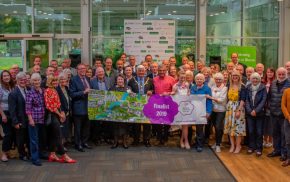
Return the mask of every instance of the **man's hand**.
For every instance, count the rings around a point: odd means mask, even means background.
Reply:
[[[151,96],[153,94],[152,91],[147,91],[147,96]]]
[[[14,126],[16,129],[20,129],[21,125],[22,124],[17,124]]]
[[[2,121],[3,123],[7,123],[7,118],[5,114],[3,114],[2,117]]]
[[[251,113],[251,116],[256,117],[256,113],[254,109]]]
[[[89,93],[91,89],[89,88],[87,88],[84,90],[84,94],[88,94]]]

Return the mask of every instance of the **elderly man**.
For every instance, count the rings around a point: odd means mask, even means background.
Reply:
[[[27,89],[26,86],[26,82],[27,80],[26,75],[24,72],[20,72],[16,75],[17,87],[13,90],[12,90],[8,97],[8,104],[10,115],[12,120],[12,124],[15,128],[16,136],[16,142],[20,160],[28,161],[28,155],[25,149],[25,145],[29,147],[28,136],[28,131],[27,127],[28,123],[28,118],[25,109],[25,102]]]
[[[228,63],[227,64],[227,70],[229,74],[230,75],[231,75],[234,69],[235,68],[234,63],[230,62]]]
[[[254,68],[252,67],[247,67],[246,70],[246,76],[247,80],[245,85],[248,86],[250,84],[251,84],[250,78],[251,74],[255,72]]]
[[[77,73],[76,69],[71,67],[71,59],[67,58],[63,60],[62,65],[61,64],[63,71],[65,69],[69,69],[70,70],[72,75],[74,76],[78,74]]]
[[[151,73],[148,75],[147,76],[152,79],[158,76],[158,63],[157,62],[153,62],[150,67],[151,69],[150,68]]]
[[[77,70],[78,74],[71,79],[69,90],[70,95],[72,99],[72,112],[74,121],[75,147],[76,149],[81,152],[85,152],[83,148],[91,149],[92,147],[88,145],[88,141],[90,133],[90,122],[88,118],[88,94],[91,88],[91,86],[89,78],[85,76],[86,74],[86,69],[87,71],[86,65],[82,64],[77,65]]]
[[[255,72],[256,70],[257,74],[258,72],[261,77],[261,80],[263,84],[265,81],[264,69],[264,65],[261,63],[257,63],[259,64],[256,64]]]
[[[129,66],[133,67],[132,68],[133,73],[135,76],[137,69],[136,71],[137,65],[136,64],[136,60],[135,56],[131,55],[130,57],[129,55]]]
[[[114,82],[110,82],[112,81],[107,77],[105,77],[105,73],[104,68],[100,67],[99,67],[97,68],[96,69],[96,73],[97,73],[96,77],[91,80],[91,83],[92,89],[100,90],[104,90],[106,91],[113,87],[114,86]]]
[[[287,71],[287,76],[289,79],[290,75],[290,61],[288,61],[285,65],[285,67]]]
[[[270,157],[281,156],[280,160],[286,160],[286,159],[285,136],[283,123],[284,125],[284,116],[281,109],[281,104],[282,96],[283,92],[285,89],[290,87],[290,83],[288,79],[287,78],[287,70],[283,67],[281,67],[277,69],[276,73],[277,79],[273,81],[269,90],[268,96],[268,100],[270,111],[271,116],[273,124],[273,146],[274,150],[269,154],[266,156]]]
[[[132,90],[133,92],[141,95],[145,95],[147,94],[149,96],[153,94],[154,88],[153,82],[151,78],[145,76],[145,68],[143,65],[139,65],[137,68],[137,76],[130,80],[128,84],[128,85]],[[133,136],[134,142],[133,140],[133,145],[137,146],[138,145],[140,141],[141,125],[143,125],[143,142],[146,147],[150,147],[151,146],[150,141],[151,129],[151,125],[149,124],[133,124]]]
[[[167,68],[163,65],[160,65],[158,68],[158,76],[153,79],[154,86],[154,90],[155,94],[165,95],[169,95],[172,91],[172,89],[175,83],[176,83],[174,78],[166,75]],[[160,141],[160,144],[162,145],[166,144],[165,143],[168,139],[168,131],[170,127],[167,125],[157,125],[158,134],[157,136]]]

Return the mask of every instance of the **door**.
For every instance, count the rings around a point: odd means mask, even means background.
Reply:
[[[40,56],[42,60],[42,62],[41,67],[46,68],[49,64],[49,62],[52,58],[52,39],[50,38],[30,38],[32,39],[25,38],[24,41],[25,41],[24,46],[24,64],[23,66],[25,71],[26,71],[33,66],[33,62],[35,57],[38,56]]]
[[[13,66],[11,65],[17,64],[21,70],[23,67],[23,62],[24,58],[23,49],[23,40],[17,39],[6,39],[8,40],[3,39],[5,40],[0,40],[0,70],[8,70]]]

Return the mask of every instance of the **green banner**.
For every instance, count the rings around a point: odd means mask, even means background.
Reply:
[[[239,62],[244,64],[248,66],[255,67],[256,65],[256,47],[252,46],[228,46],[227,49],[227,62],[231,62],[231,54],[234,53],[238,53],[238,58]]]

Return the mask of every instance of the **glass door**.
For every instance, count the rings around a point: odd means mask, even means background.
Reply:
[[[9,70],[12,66],[13,65],[18,65],[21,70],[23,67],[23,59],[24,61],[23,52],[23,40],[19,40],[15,39],[14,40],[10,39],[6,40],[0,40],[0,70]]]
[[[33,65],[34,58],[37,56],[41,57],[42,61],[41,67],[46,68],[49,64],[50,59],[51,61],[52,55],[52,39],[50,38],[35,38],[31,39],[24,39],[25,42],[24,47],[25,45],[24,68],[25,71],[32,67]]]

